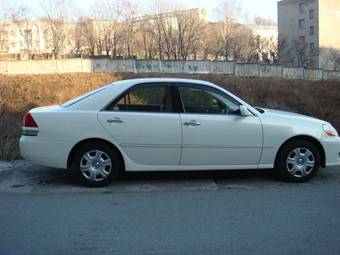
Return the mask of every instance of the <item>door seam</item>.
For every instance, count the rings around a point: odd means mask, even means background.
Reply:
[[[183,144],[184,140],[183,135],[183,125],[181,113],[179,113],[180,120],[181,132],[181,145],[180,149],[181,149],[179,162],[178,165],[180,166],[182,165],[182,161],[183,149],[184,148]]]

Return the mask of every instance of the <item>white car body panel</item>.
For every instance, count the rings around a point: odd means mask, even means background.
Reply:
[[[197,164],[198,165],[244,165],[257,167],[261,155],[262,147],[262,124],[257,116],[245,118],[239,115],[221,115],[181,114],[182,125],[183,129],[183,147],[181,164],[188,166]],[[192,120],[197,120],[201,126],[186,126],[183,124]],[[204,155],[210,155],[206,158]]]
[[[38,164],[51,167],[62,168],[68,168],[68,159],[72,149],[80,142],[89,139],[101,139],[110,143],[118,149],[123,158],[126,171],[154,171],[243,169],[266,168],[273,168],[276,155],[281,145],[291,138],[298,136],[307,136],[313,138],[321,144],[325,153],[326,160],[325,165],[330,166],[340,165],[340,137],[328,137],[322,130],[322,125],[328,122],[297,114],[278,111],[267,110],[262,114],[248,104],[229,92],[213,84],[202,81],[182,79],[139,79],[118,82],[113,85],[109,85],[103,90],[78,102],[67,107],[56,106],[35,108],[30,112],[39,127],[39,136],[22,136],[20,140],[21,153],[24,158]],[[115,98],[131,87],[137,84],[160,82],[193,83],[213,87],[225,93],[247,107],[255,115],[247,117],[226,115],[214,115],[171,113],[106,112],[101,110]],[[201,126],[183,126],[185,122],[194,119],[199,121]],[[108,123],[106,121],[118,117],[124,121],[123,125]]]
[[[132,161],[140,165],[153,165],[174,166],[179,165],[181,155],[182,137],[181,124],[179,114],[147,113],[119,112],[98,112],[98,119],[103,126],[110,134]],[[109,119],[114,119],[118,118],[124,121],[124,123],[116,124],[106,122]]]

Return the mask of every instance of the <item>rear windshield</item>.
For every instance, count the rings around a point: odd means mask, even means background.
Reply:
[[[105,86],[89,92],[76,98],[70,100],[61,105],[61,106],[65,108],[74,105],[87,98],[104,90],[108,87],[106,86]]]

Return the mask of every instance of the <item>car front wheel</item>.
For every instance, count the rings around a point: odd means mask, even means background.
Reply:
[[[105,186],[111,183],[114,179],[118,177],[120,164],[119,159],[114,151],[111,147],[105,144],[88,143],[81,147],[77,152],[74,159],[73,164],[73,169],[74,173],[79,180],[84,184],[88,186],[97,187]]]
[[[320,167],[320,155],[318,150],[316,146],[312,143],[308,141],[302,140],[293,140],[285,145],[279,153],[277,162],[276,167],[282,177],[285,181],[294,182],[302,182],[310,180],[317,172]]]

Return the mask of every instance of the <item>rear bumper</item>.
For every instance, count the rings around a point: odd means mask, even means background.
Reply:
[[[57,141],[43,140],[39,139],[39,136],[21,136],[20,141],[20,151],[23,158],[36,164],[49,167],[67,169],[67,160],[69,153],[71,149],[70,142],[62,141]]]
[[[338,137],[336,138],[329,138],[325,140],[322,141],[322,144],[325,151],[326,163],[326,167],[331,166],[340,166],[340,138]]]

